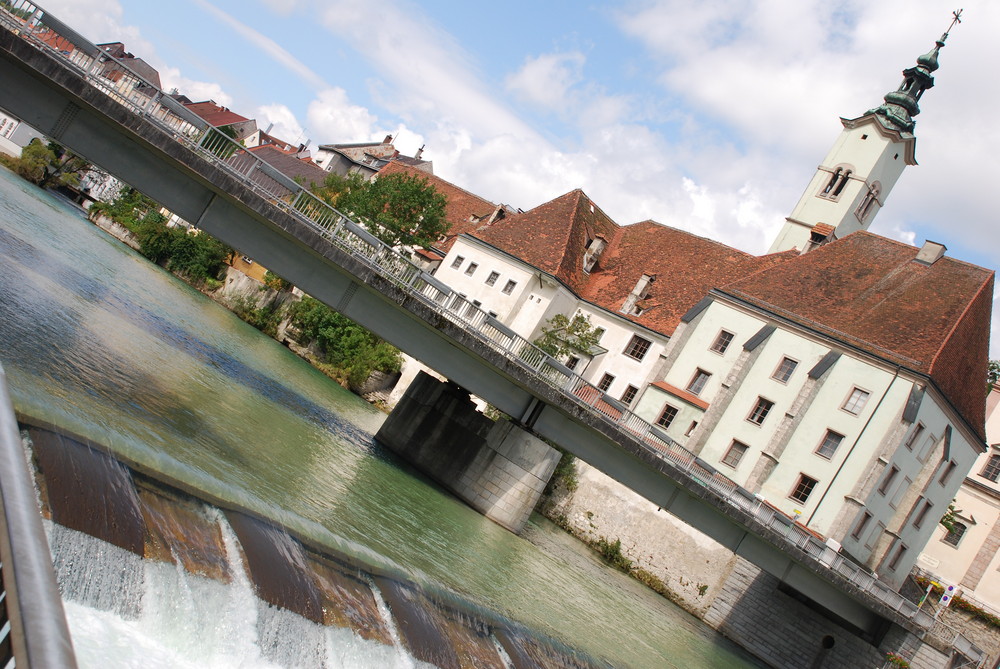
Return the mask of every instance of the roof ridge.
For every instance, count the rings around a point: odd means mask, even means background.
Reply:
[[[504,206],[503,203],[495,203],[487,199],[451,182],[436,174],[425,172],[416,167],[394,160],[389,162],[379,170],[379,174],[394,165],[399,169],[415,172],[419,176],[429,180],[435,179],[441,181],[458,190],[468,195],[476,198],[495,207],[500,206]]]

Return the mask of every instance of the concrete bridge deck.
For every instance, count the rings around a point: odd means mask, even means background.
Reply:
[[[193,118],[197,132],[180,133],[161,119],[165,110],[178,106],[133,73],[129,91],[96,75],[106,55],[56,19],[41,12],[28,19],[0,11],[0,105],[48,136],[96,164],[380,336],[551,441],[603,471],[858,628],[874,633],[890,621],[921,636],[935,625],[932,618],[860,568],[714,470],[618,404],[340,215],[245,152],[224,145],[230,140]],[[55,31],[77,46],[74,52],[59,54],[31,36],[48,30]]]

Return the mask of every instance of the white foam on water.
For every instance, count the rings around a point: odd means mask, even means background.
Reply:
[[[395,648],[361,638],[348,629],[324,627],[291,612],[273,607],[257,598],[240,557],[235,535],[222,514],[215,510],[230,563],[231,582],[227,584],[189,573],[179,565],[148,560],[84,534],[49,522],[51,545],[79,669],[133,668],[140,669],[312,669],[327,667],[334,669],[425,669],[431,667],[408,656],[400,644]],[[390,627],[398,643],[398,632],[392,623]]]

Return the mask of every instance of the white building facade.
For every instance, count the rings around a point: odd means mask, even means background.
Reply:
[[[993,387],[988,397],[986,431],[988,449],[980,455],[959,489],[954,502],[954,516],[951,530],[941,526],[936,528],[929,542],[917,561],[918,567],[934,575],[939,582],[958,586],[964,595],[968,595],[996,610],[1000,610],[1000,482],[1000,388]]]

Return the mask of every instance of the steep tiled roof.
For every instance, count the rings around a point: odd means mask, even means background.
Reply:
[[[762,269],[797,256],[794,251],[757,257],[707,239],[651,221],[621,227],[590,201],[582,191],[575,190],[526,212],[510,216],[488,228],[472,232],[474,236],[558,278],[583,299],[665,335],[671,335],[682,315],[716,286],[734,281]],[[619,313],[643,274],[655,277],[640,305],[644,309],[641,315]],[[607,245],[589,275],[582,268],[588,240],[602,238]]]
[[[393,161],[380,170],[378,174],[393,174],[400,173],[424,179],[440,193],[444,195],[447,201],[445,217],[451,225],[445,241],[435,246],[445,251],[449,250],[458,235],[472,231],[484,224],[486,219],[497,209],[496,205],[457,186],[439,177],[412,166],[405,165],[398,161]]]
[[[722,291],[914,371],[928,375],[982,438],[986,397],[983,384],[987,364],[994,272],[946,256],[929,265],[915,260],[917,248],[865,232],[856,232],[804,255],[723,287]]]
[[[327,176],[326,172],[310,161],[297,158],[271,145],[263,145],[249,149],[256,156],[273,167],[286,176],[297,181],[304,187],[309,188],[312,184],[321,185]]]
[[[577,189],[528,211],[511,215],[488,227],[471,233],[476,237],[513,255],[537,268],[555,276],[579,294],[588,280],[588,276],[583,270],[583,257],[589,241],[600,237],[610,244],[620,227],[598,207],[592,203],[583,191]]]
[[[619,312],[643,274],[656,277],[648,289],[649,297],[640,303],[644,310],[640,316],[621,314],[634,321],[666,335],[671,335],[684,314],[713,288],[745,277],[763,269],[795,258],[798,254],[793,251],[757,257],[717,242],[651,221],[621,227],[614,241],[604,253],[581,294],[583,298],[613,312]]]

